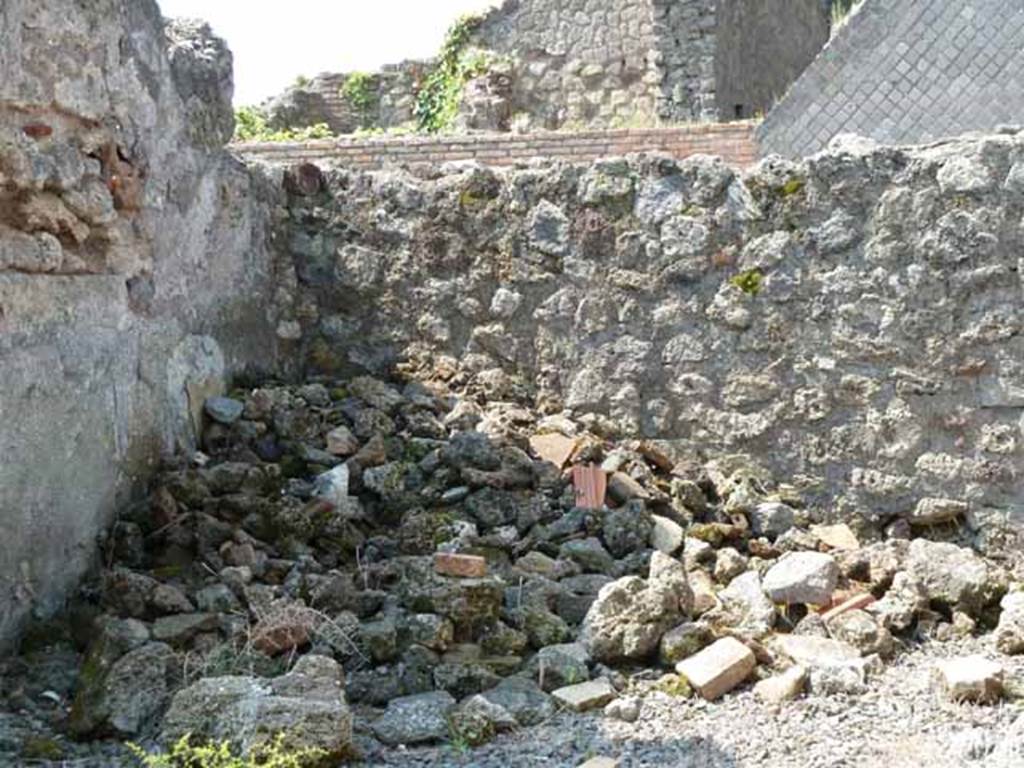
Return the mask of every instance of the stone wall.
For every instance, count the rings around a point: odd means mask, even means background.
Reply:
[[[307,84],[290,88],[268,105],[270,126],[276,130],[325,123],[335,135],[352,134],[362,129],[408,127],[415,125],[414,111],[419,83],[432,64],[428,61],[407,61],[399,64],[385,66],[378,72],[368,75],[365,84],[367,103],[357,104],[346,94],[345,87],[352,73],[324,73],[315,77]]]
[[[770,114],[759,134],[766,151],[794,157],[820,151],[835,135],[850,131],[886,143],[922,142],[975,130],[994,130],[1001,124],[1020,124],[1024,95],[1024,0],[866,0]]]
[[[653,121],[656,113],[656,87],[660,78],[655,52],[655,21],[652,5],[646,2],[612,3],[603,0],[511,0],[489,15],[473,35],[476,45],[512,58],[512,111],[529,117],[531,127],[553,129],[567,125],[605,127],[642,120]]]
[[[485,165],[504,165],[521,164],[541,157],[583,162],[609,156],[646,152],[663,152],[680,159],[697,154],[715,155],[736,166],[744,167],[756,162],[758,150],[754,137],[755,124],[751,122],[735,122],[726,124],[696,124],[667,128],[569,132],[545,132],[530,134],[484,134],[468,136],[418,136],[350,138],[289,143],[250,143],[233,145],[233,150],[242,156],[272,163],[331,162],[350,168],[371,170],[393,165],[416,167],[432,166],[451,161],[475,160]]]
[[[492,56],[490,76],[471,81],[465,90],[457,130],[573,130],[648,126],[664,122],[710,122],[737,119],[736,104],[741,104],[744,119],[766,109],[802,71],[829,37],[828,0],[637,0],[625,3],[602,0],[509,0],[486,15],[472,33],[470,45]],[[339,135],[364,127],[389,128],[412,125],[416,89],[433,62],[406,62],[371,76],[372,107],[357,109],[341,94],[347,74],[322,74],[307,85],[289,90],[270,105],[272,126],[279,129],[325,122]],[[477,114],[479,102],[485,105],[483,115]]]
[[[271,291],[270,229],[279,183],[253,174],[221,148],[233,131],[230,52],[202,23],[163,23],[152,0],[97,0],[93,2],[6,0],[0,11],[0,249],[0,463],[0,648],[13,638],[29,615],[52,613],[96,559],[98,535],[144,482],[160,456],[192,441],[195,406],[202,394],[224,386],[229,373],[251,364],[272,367],[276,353],[273,327],[260,298]]]
[[[297,282],[290,311],[304,329],[306,361],[315,370],[401,369],[423,378],[473,380],[492,401],[517,392],[553,414],[565,409],[596,430],[673,441],[673,453],[697,461],[739,453],[751,455],[784,482],[799,488],[827,519],[863,518],[877,524],[966,503],[971,523],[993,535],[1024,512],[1024,345],[1021,217],[1024,212],[1024,135],[1001,135],[918,149],[879,149],[850,146],[797,164],[770,158],[743,175],[710,158],[609,160],[582,166],[554,163],[499,170],[472,168],[416,175],[399,172],[372,174],[304,167],[290,203],[288,241]]]

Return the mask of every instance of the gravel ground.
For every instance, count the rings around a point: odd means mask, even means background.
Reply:
[[[639,720],[631,724],[604,718],[600,713],[582,716],[565,713],[540,726],[500,738],[485,746],[461,753],[450,746],[375,754],[368,748],[366,766],[472,766],[482,768],[507,768],[523,766],[575,767],[596,754],[619,758],[621,767],[670,766],[677,768],[949,768],[964,766],[983,768],[1024,768],[1024,705],[1015,700],[1014,691],[1024,691],[1024,657],[1008,657],[991,653],[989,638],[972,638],[965,641],[919,645],[888,663],[866,693],[858,696],[806,697],[773,708],[756,701],[748,685],[714,703],[673,698],[657,692],[645,698]],[[998,706],[955,705],[933,694],[930,681],[936,659],[979,652],[1003,663],[1010,696]]]
[[[358,741],[366,759],[363,766],[450,766],[462,768],[574,768],[596,754],[619,758],[621,768],[668,766],[675,768],[876,768],[1024,768],[1024,678],[1024,656],[1010,657],[992,653],[990,637],[915,646],[888,663],[863,696],[809,696],[776,707],[757,702],[748,684],[715,703],[675,698],[656,691],[645,697],[638,722],[630,723],[605,718],[600,712],[584,715],[562,712],[544,724],[500,737],[486,746],[461,751],[450,745],[406,750],[386,750],[366,735],[367,721],[357,717]],[[5,740],[21,742],[27,735],[52,732],[59,706],[54,704],[49,718],[44,690],[56,691],[66,702],[67,691],[58,684],[76,661],[72,654],[56,654],[28,665],[8,663],[4,676],[6,705],[15,712],[0,713],[0,748]],[[955,705],[932,693],[931,676],[936,659],[976,653],[999,660],[1005,666],[1008,697],[998,706]],[[58,735],[65,761],[29,761],[0,756],[0,768],[38,766],[86,768],[113,768],[122,764],[116,745],[100,742],[77,745]],[[18,700],[32,707],[11,707]],[[11,674],[15,665],[22,674]]]

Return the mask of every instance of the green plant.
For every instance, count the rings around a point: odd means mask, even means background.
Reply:
[[[850,14],[864,0],[833,0],[831,7],[831,13],[832,35],[846,23]]]
[[[659,683],[657,688],[668,695],[680,698],[690,698],[693,694],[692,688],[687,678],[681,674],[675,675],[666,675]]]
[[[448,721],[449,741],[451,747],[458,755],[465,755],[471,748],[484,744],[493,739],[495,732],[493,723],[481,716],[462,712],[451,716]]]
[[[238,141],[256,141],[258,136],[268,132],[266,117],[258,107],[252,106],[243,106],[235,110],[236,125],[234,138]]]
[[[756,296],[761,290],[763,286],[764,275],[759,269],[752,269],[741,273],[731,278],[729,282],[743,292],[751,296]]]
[[[447,33],[435,66],[425,78],[420,87],[414,112],[419,130],[428,133],[436,133],[449,129],[456,116],[464,84],[469,79],[486,71],[490,60],[487,54],[480,52],[466,52],[472,32],[484,18],[476,13],[460,16]]]
[[[319,139],[333,138],[333,134],[328,125],[322,123],[302,128],[291,128],[284,130],[274,131],[267,125],[267,117],[258,107],[250,106],[245,106],[237,109],[235,113],[236,121],[234,140],[242,142],[295,142]]]
[[[373,91],[373,77],[369,73],[361,72],[354,72],[347,77],[340,90],[340,95],[361,113],[365,115],[373,106],[375,99]]]
[[[300,88],[308,88],[311,84],[311,79],[303,75],[298,75],[294,82],[293,87]]]
[[[784,183],[781,190],[783,197],[790,197],[798,194],[802,192],[806,186],[806,182],[804,179],[796,178],[791,178]]]
[[[279,734],[272,740],[258,744],[252,748],[246,756],[238,756],[229,742],[194,744],[191,734],[186,734],[174,744],[169,752],[158,754],[150,754],[136,744],[128,743],[128,748],[144,768],[306,768],[322,762],[328,756],[324,750],[317,748],[290,749],[285,746],[285,734]]]

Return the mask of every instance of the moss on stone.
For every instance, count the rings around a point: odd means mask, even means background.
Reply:
[[[28,760],[35,760],[56,761],[64,758],[64,750],[60,743],[53,739],[39,736],[29,736],[24,741],[22,745],[22,757]]]
[[[801,193],[805,189],[806,183],[805,179],[795,178],[791,178],[782,185],[781,192],[783,197],[790,197]]]
[[[687,678],[681,674],[667,675],[658,682],[657,689],[671,696],[681,698],[690,698],[693,694],[693,690]]]
[[[763,273],[757,269],[752,269],[741,273],[731,278],[729,282],[746,294],[751,296],[755,296],[759,294],[763,287],[764,277]]]

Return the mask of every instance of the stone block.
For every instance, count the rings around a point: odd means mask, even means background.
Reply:
[[[601,707],[609,702],[617,695],[607,677],[594,680],[557,689],[551,693],[557,703],[577,712],[582,712]]]
[[[938,662],[936,669],[937,673],[936,677],[939,690],[950,700],[958,702],[993,703],[999,700],[1003,693],[1003,668],[999,663],[989,660],[982,656],[975,655],[949,659]]]
[[[436,553],[434,557],[435,571],[441,575],[462,578],[483,578],[487,572],[486,559],[478,556],[444,553]]]
[[[708,700],[717,699],[744,681],[756,667],[757,663],[753,652],[742,643],[734,638],[726,637],[676,665],[676,671],[685,677],[693,688],[704,698]]]
[[[673,555],[682,547],[685,537],[685,533],[682,527],[671,519],[656,515],[652,515],[653,526],[651,531],[650,542],[652,547],[668,555]]]

